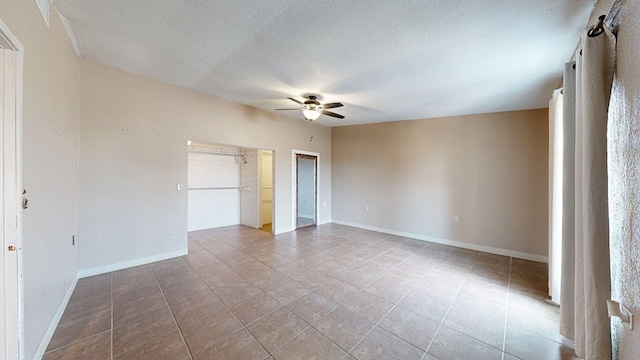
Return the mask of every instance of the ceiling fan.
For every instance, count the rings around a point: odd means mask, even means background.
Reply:
[[[275,109],[276,110],[301,110],[303,113],[306,120],[312,121],[317,119],[321,115],[325,115],[341,119],[344,119],[344,116],[330,111],[325,110],[344,106],[340,102],[321,104],[317,99],[317,95],[304,95],[306,100],[302,102],[291,97],[287,98],[301,105],[301,108],[297,108]]]

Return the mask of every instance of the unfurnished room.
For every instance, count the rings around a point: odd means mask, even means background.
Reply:
[[[1,359],[300,360],[412,360],[640,360],[640,334],[635,323],[640,313],[640,6],[638,0],[392,1],[286,0],[188,1],[156,0],[0,0],[0,114],[2,118],[2,255],[0,259]]]

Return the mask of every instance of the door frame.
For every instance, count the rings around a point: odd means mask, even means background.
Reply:
[[[24,357],[24,313],[22,231],[22,117],[23,99],[23,67],[24,47],[4,21],[0,18],[0,50],[3,54],[1,71],[3,72],[2,87],[0,91],[0,114],[3,131],[0,141],[3,165],[0,171],[2,179],[2,203],[0,207],[2,227],[0,271],[1,290],[0,311],[4,327],[0,331],[4,359],[20,359]]]
[[[292,152],[292,226],[293,230],[298,229],[297,222],[297,156],[299,155],[316,157],[315,191],[315,225],[319,224],[320,198],[320,176],[321,172],[320,161],[320,153],[293,149]]]

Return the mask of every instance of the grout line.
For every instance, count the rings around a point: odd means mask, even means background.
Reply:
[[[303,285],[311,291],[302,295],[293,300],[287,304],[283,304],[276,300],[280,306],[247,325],[243,324],[213,290],[213,287],[208,284],[198,272],[191,263],[186,260],[186,255],[179,258],[184,262],[209,289],[227,311],[229,311],[235,319],[242,327],[235,331],[219,339],[209,346],[213,346],[242,330],[246,330],[250,335],[263,349],[270,356],[281,349],[292,341],[303,332],[311,328],[319,332],[314,326],[317,322],[330,315],[349,301],[363,292],[374,283],[397,268],[403,263],[407,263],[412,259],[416,259],[420,256],[418,252],[427,248],[431,245],[426,245],[415,251],[400,249],[403,251],[412,253],[412,254],[391,267],[366,285],[363,289],[360,289],[344,301],[341,302],[337,307],[326,314],[312,325],[307,322],[296,315],[307,326],[293,336],[287,341],[271,352],[266,349],[248,329],[252,324],[282,308],[292,312],[287,306],[293,302],[309,294],[325,284],[325,282],[320,285],[313,288]],[[273,234],[254,239],[248,236],[244,236],[246,233],[243,228],[236,231],[224,230],[226,234],[232,235],[233,238],[228,239],[229,243],[212,234],[207,234],[207,240],[213,238],[243,254],[268,267],[278,273],[297,283],[298,281],[281,272],[274,267],[259,260],[251,255],[250,252],[260,249],[260,241],[267,241],[274,243],[278,242]],[[419,278],[392,307],[388,310],[360,340],[347,351],[345,357],[348,357],[351,351],[361,344],[364,339],[393,311],[398,308],[400,303],[432,272],[435,267],[446,262],[447,258],[455,247],[450,247],[446,252],[442,252],[440,257],[432,263],[428,269]],[[321,251],[312,252],[298,259],[290,259],[294,261],[299,261],[316,255],[321,256],[321,252],[328,251],[337,246],[353,242],[358,242],[363,245],[368,241],[359,237],[354,233],[344,233],[337,235],[332,235],[328,233],[320,233],[314,231],[312,236],[325,238],[330,243],[335,245]],[[478,256],[478,251],[472,264],[467,271],[465,276],[453,299],[422,356],[422,360],[427,356],[429,350],[433,344],[436,337],[440,331],[456,300],[464,286],[477,266]],[[513,301],[512,282],[514,258],[509,257],[509,271],[507,285],[506,312],[505,316],[502,349],[502,360],[507,356],[506,350],[507,328],[509,317],[509,307]],[[119,354],[114,354],[114,311],[115,307],[114,298],[115,281],[114,272],[110,272],[111,281],[110,288],[111,305],[110,307],[111,315],[110,344],[110,360]],[[180,334],[183,343],[187,349],[189,355],[193,360],[193,355],[187,344],[183,333],[174,315],[173,310],[169,304],[164,290],[160,283],[153,265],[149,263],[149,267],[153,272],[156,283],[160,289],[165,303],[169,309],[175,325]],[[375,264],[372,260],[384,255],[389,251],[407,242],[407,240],[400,242],[393,242],[388,245],[393,245],[377,255],[362,261],[353,267],[349,267],[348,271],[335,277],[322,273],[330,279],[336,279],[347,284],[349,284],[338,278],[358,268],[364,264],[370,262]],[[299,237],[286,238],[279,244],[295,247],[299,249],[305,248],[314,244],[305,236]],[[374,242],[346,253],[341,256],[345,256],[353,252],[364,249],[371,248],[384,242],[389,238],[377,238],[368,240]],[[189,237],[188,241],[198,245],[205,251],[216,259],[221,261],[219,257],[212,253],[197,240]],[[223,263],[231,270],[238,274],[245,280],[256,286],[247,276],[241,274],[224,262]],[[392,334],[411,346],[418,347],[410,342],[394,334]],[[317,268],[317,266],[302,270],[306,272]],[[274,255],[286,256],[271,250]],[[270,297],[270,295],[260,288],[263,294]],[[292,241],[301,247],[292,246]],[[332,343],[339,347],[335,342],[327,338]],[[380,330],[390,333],[385,328]],[[245,245],[250,242],[254,242],[249,246]],[[380,298],[379,296],[371,294],[373,297]],[[472,338],[474,336],[463,334]],[[233,243],[237,248],[229,244]],[[491,346],[483,342],[482,343],[491,347]],[[257,278],[252,276],[251,279]]]
[[[400,303],[407,297],[409,293],[415,289],[418,285],[436,265],[440,263],[444,258],[451,250],[451,247],[436,263],[432,265],[430,269],[422,275],[418,281],[397,301],[395,303],[390,310],[387,311],[374,325],[374,327],[367,332],[348,352],[349,353],[355,349],[374,329],[378,327],[381,322],[393,311],[397,308]],[[437,330],[429,345],[424,351],[423,358],[425,357],[434,338],[437,333]],[[423,350],[413,344],[407,341],[402,338],[398,337],[398,338],[407,343],[421,350]],[[400,263],[395,266],[397,266],[406,261],[415,255],[415,253],[404,260]],[[427,245],[420,250],[422,250],[430,245]],[[386,331],[385,329],[381,328],[382,330]],[[396,335],[392,334],[392,335],[397,337]],[[370,294],[374,296],[376,295]]]
[[[472,266],[468,271],[462,284],[456,293],[440,323],[431,340],[429,343],[425,352],[425,358],[428,353],[442,327],[444,326],[444,323],[459,294],[464,286],[464,285],[468,279],[471,272],[471,270],[475,265],[475,261]],[[448,251],[450,252],[453,247]]]
[[[271,356],[292,341],[298,336],[302,333],[310,328],[312,328],[312,326],[302,319],[300,320],[304,322],[304,323],[308,325],[308,326],[304,328],[304,329],[297,333],[288,340],[279,346],[271,352],[266,351]]]
[[[245,330],[265,351],[270,357],[271,354],[257,338],[248,330],[247,326],[237,318],[237,317],[228,307],[218,296],[211,287],[192,266],[190,263],[183,259],[183,260],[189,267],[207,287],[211,292],[231,315],[235,318],[238,323],[242,325],[242,328],[235,331],[219,339],[207,347],[200,350],[201,352],[210,347],[216,344],[241,330]],[[247,325],[249,325],[250,325],[276,311],[285,305],[283,305]],[[206,251],[217,259],[221,261],[221,260],[198,242],[195,239],[194,241]],[[248,279],[233,269],[225,263],[229,268],[237,273],[248,281]],[[210,235],[219,240],[216,236]],[[270,296],[266,292],[265,295]],[[191,353],[191,350],[188,351]]]
[[[117,354],[113,354],[113,323],[114,319],[113,314],[114,304],[113,300],[112,301],[112,357],[121,355],[127,353],[161,337],[175,330],[171,330],[167,332],[151,338],[146,341],[135,346],[130,349],[123,352]],[[153,274],[157,285],[160,290],[166,305],[169,310],[173,320],[176,325],[176,329],[180,330],[177,324],[170,307],[167,301],[163,290],[159,283],[154,269],[151,264],[145,264],[144,266],[148,266]],[[139,300],[139,298],[122,304],[118,305],[118,307],[122,306],[126,306]],[[119,327],[125,326],[131,323],[131,322],[124,324],[120,325]],[[115,272],[111,272],[112,276],[112,280]],[[181,331],[180,334],[184,343],[184,337],[182,337]],[[112,290],[113,288],[113,280],[112,282]],[[112,299],[113,299],[113,290],[112,292]],[[188,346],[187,349],[190,353]]]
[[[309,325],[309,326],[304,329],[287,341],[277,348],[272,352],[267,351],[267,349],[262,346],[262,344],[254,338],[265,350],[270,355],[271,355],[283,347],[301,333],[305,331],[309,328],[313,328],[315,330],[319,332],[314,326],[301,319],[301,320]],[[415,251],[414,253],[403,260],[399,263],[393,266],[377,278],[370,284],[366,285],[369,286],[374,282],[378,280],[395,268],[399,265],[403,263],[415,255]],[[334,309],[332,310],[316,322],[316,323],[327,316],[334,312],[337,308],[341,307],[343,304],[347,302],[360,293],[364,291],[364,289],[361,289],[352,296],[340,304],[336,304],[339,305]],[[372,259],[381,255],[392,249],[396,246],[406,242],[406,241],[395,244],[393,247],[392,247],[386,250],[382,253],[373,257],[370,259],[366,260],[357,266],[356,268],[371,260]],[[267,264],[262,263],[260,260],[254,258],[257,261],[272,269],[282,275],[285,276],[293,281],[294,281],[298,282],[294,279],[291,279],[289,276],[285,274],[280,272],[276,269]],[[210,235],[215,238],[232,247],[238,251],[241,252],[246,255],[253,257],[250,255],[239,249],[234,247],[223,240],[219,239],[214,235]],[[245,279],[255,286],[252,281],[245,276],[239,273],[234,269],[230,266],[225,263],[229,268],[237,273]],[[247,325],[250,325],[269,315],[274,312],[280,309],[281,308],[278,308],[264,315],[250,324]],[[216,255],[212,253],[206,248],[200,244],[197,240],[192,240],[199,244],[204,250],[208,252],[219,260],[222,261]],[[406,292],[408,293],[404,295],[406,296],[426,275],[426,272],[411,289]],[[374,245],[385,240],[386,239],[381,239],[373,243],[368,245],[362,248],[366,248]],[[339,236],[341,240],[349,242],[353,241],[355,241],[345,237]],[[193,269],[189,263],[185,261],[190,268],[197,274],[200,279],[204,282],[200,276],[195,269]],[[288,303],[289,304],[305,296],[310,293],[308,293],[299,297]],[[384,318],[389,312],[395,308],[395,306],[384,315],[378,323],[384,319]],[[253,338],[253,333],[252,335],[250,331],[247,330],[245,325],[236,318],[251,335]],[[335,279],[341,281],[336,277],[331,276],[327,274],[324,275],[326,275],[333,279]],[[355,269],[355,268],[350,268],[350,270],[340,275],[341,276]],[[342,349],[341,347],[330,339],[326,338],[330,341],[337,346]],[[211,288],[205,281],[205,283],[214,294],[215,296],[215,292]],[[291,311],[285,305],[280,306],[283,307],[289,311]],[[348,355],[351,350],[356,347],[354,346],[349,351],[345,350]],[[292,259],[290,260],[296,261],[302,259]],[[421,247],[421,249],[422,249],[427,247],[428,245]],[[313,291],[314,293],[315,289],[310,289],[312,293]],[[235,314],[229,310],[233,315],[235,318]],[[368,335],[368,333],[361,339],[361,340]],[[374,329],[376,325],[377,327],[377,322],[375,325],[374,323]],[[225,307],[227,306],[221,301]],[[342,245],[344,244],[338,244],[340,245],[335,245],[337,246]],[[279,254],[283,257],[285,255]],[[416,345],[410,344],[414,347]],[[397,302],[398,304],[402,299]],[[273,239],[273,241],[278,241],[274,239]],[[317,254],[323,252],[322,250],[321,252],[315,254]],[[328,250],[323,250],[326,251],[331,249],[326,249]],[[351,285],[347,283],[346,283],[344,284]],[[218,341],[225,339],[223,338]],[[260,290],[264,292],[261,288]],[[268,297],[269,295],[265,293]],[[329,299],[327,299],[331,301],[333,300]],[[321,332],[320,334],[324,336]],[[316,287],[317,288],[321,286],[323,285]],[[451,249],[449,249],[448,253]],[[436,265],[434,263],[434,265],[432,267]],[[293,314],[297,316],[295,313]],[[356,251],[358,250],[353,250]]]
[[[326,314],[321,318],[313,324],[309,324],[309,323],[302,319],[301,320],[307,324],[308,325],[310,325],[304,329],[287,341],[274,350],[271,354],[275,353],[277,351],[282,348],[287,344],[297,337],[300,334],[310,328],[312,328],[315,330],[332,343],[340,348],[346,352],[345,357],[349,355],[350,352],[355,346],[348,350],[345,349],[340,346],[320,332],[317,328],[314,327],[314,324],[316,324],[328,316],[339,308],[343,306],[343,304],[344,304],[365,290],[361,289],[352,296],[340,304],[336,303],[337,307]],[[367,287],[374,283],[374,282],[378,280],[388,273],[396,267],[413,256],[415,253],[403,260],[399,263],[393,266],[377,278],[374,281],[367,285]],[[385,253],[382,253],[371,258],[358,265],[358,267],[369,261],[374,258],[383,254]],[[371,246],[379,242],[383,241],[384,240],[380,240],[375,243],[366,246],[362,248],[365,248]],[[331,276],[327,274],[324,275],[326,275],[332,279],[335,279],[341,281],[336,277]],[[356,268],[352,268],[349,270],[339,276],[341,276],[355,269]],[[306,293],[308,294],[303,295],[295,300],[291,301],[289,304],[304,296],[305,296],[310,293]],[[371,330],[365,334],[362,339],[368,335],[368,334]],[[344,238],[344,240],[349,241],[353,241],[346,238]],[[284,306],[288,311],[292,311],[285,307],[287,306],[285,304]],[[312,291],[310,292],[315,292],[315,289],[311,289]],[[318,295],[325,297],[323,295],[318,293]],[[386,252],[391,249],[388,249],[384,251]],[[346,284],[352,286],[351,284],[345,283]],[[317,288],[323,285],[320,285],[315,288]],[[288,277],[285,273],[283,275]],[[299,316],[294,313],[298,318]],[[369,322],[366,318],[365,321]],[[295,281],[295,278],[291,280]],[[327,299],[329,300],[333,302],[331,299]],[[313,270],[312,268],[308,271]],[[351,311],[347,309],[346,309],[344,310]],[[356,314],[355,314],[353,315],[360,316]],[[381,320],[380,321],[385,317],[383,316]],[[374,327],[375,329],[375,325],[374,323]],[[276,269],[273,270],[277,271]],[[358,250],[353,250],[356,251]]]
[[[449,328],[449,329],[483,344],[488,347],[501,351],[501,359],[504,360],[505,352],[504,353],[506,334],[506,317],[505,320],[505,328],[503,338],[503,344],[501,348],[496,348],[496,347],[476,338],[473,336],[454,329]],[[473,265],[469,270],[461,288],[459,289],[454,298],[454,300],[449,308],[446,313],[441,324],[436,332],[436,336],[440,329],[443,325],[444,327],[444,322],[454,304],[456,299],[470,275],[472,271],[471,271],[476,265],[475,261]],[[509,258],[510,263],[509,268],[509,279],[510,279],[511,269],[511,263],[512,257]],[[430,348],[435,338],[435,334],[429,346]],[[508,314],[508,302],[505,310]],[[509,285],[510,280],[507,280]]]
[[[175,325],[176,325],[176,328],[180,334],[182,341],[186,348],[189,354],[190,359],[194,360],[193,359],[193,355],[187,344],[181,329],[178,324],[173,313],[173,311],[166,298],[166,296],[164,290],[158,280],[156,272],[152,265],[150,265],[151,269],[152,273],[153,272],[156,283],[160,289],[163,298],[173,320]],[[162,336],[166,335],[167,334],[163,334],[155,338],[156,339]]]
[[[301,318],[286,306],[309,294],[316,291],[314,290],[323,285],[320,285],[311,290],[310,292],[300,296],[286,304],[282,304],[282,306],[262,316],[246,326],[243,324],[244,329],[245,328],[278,310],[281,308],[285,308],[286,310],[291,312],[303,322],[308,325],[304,329],[297,333],[290,339],[275,349],[270,353],[255,337],[248,329],[246,329],[251,335],[265,350],[270,356],[282,348],[294,339],[303,332],[311,328],[317,331],[310,323]],[[259,262],[280,274],[284,276],[293,281],[298,283],[298,281],[279,271],[270,265],[266,264],[250,255],[239,249],[234,247],[236,250],[246,255],[251,256],[254,260]],[[257,286],[248,278],[234,269],[229,265],[223,262],[226,265],[232,270],[237,273],[254,286]],[[278,253],[274,251],[274,253],[287,258],[293,261],[302,260],[300,259],[292,259],[282,254]],[[214,254],[210,253],[207,249],[203,247],[204,249],[219,260],[223,261]],[[262,292],[266,295],[271,296],[262,289],[258,287]],[[224,243],[232,247],[233,246],[225,242],[224,240],[218,239]],[[326,275],[333,279],[337,279],[327,274]],[[277,241],[273,237],[271,241]],[[235,314],[229,310],[233,315],[235,318]],[[278,300],[274,299],[276,301],[281,304]],[[309,288],[301,284],[299,284],[307,288]],[[334,343],[329,338],[328,340]],[[213,291],[214,290],[209,287]],[[332,310],[330,313],[334,311]]]
[[[429,273],[436,266],[443,263],[454,248],[455,247],[450,247],[437,261],[433,263],[427,271],[418,279],[414,285],[409,288],[405,294],[389,309],[359,341],[348,350],[344,349],[348,354],[356,348],[383,320],[386,317],[400,305],[398,304],[407,297]],[[445,320],[452,308],[464,285],[469,278],[472,271],[476,266],[478,254],[482,252],[476,251],[476,255],[474,260],[470,267],[468,268],[460,286],[457,290],[450,305],[444,315],[434,335],[421,358],[425,358],[437,335],[443,326]],[[323,316],[319,321],[328,316],[349,301],[355,297],[381,278],[389,273],[400,265],[409,261],[409,259],[416,258],[418,251],[428,248],[429,244],[416,251],[405,251],[407,252],[411,252],[412,254],[387,270],[368,284],[366,285],[364,289],[360,289],[353,295],[344,301],[328,313]],[[249,253],[251,250],[255,250],[256,248],[252,246],[244,247],[245,246],[234,247],[238,246],[237,242],[230,242],[234,245],[232,245],[226,241],[216,237],[215,235],[210,235],[230,247],[243,254],[249,256],[254,260],[266,266],[280,274],[296,282],[298,281],[293,279],[288,275],[281,272],[274,267],[259,260]],[[358,268],[364,264],[382,255],[407,241],[394,243],[392,247],[377,255],[363,261],[354,267],[349,267],[349,270],[344,273],[337,276],[337,277],[326,274],[328,276],[332,279],[336,279],[343,282],[339,278],[345,274],[350,272]],[[310,327],[317,331],[318,331],[314,325],[310,324],[303,320],[303,322],[309,325],[295,335],[290,339],[271,352],[267,351],[267,353],[271,355],[283,347],[294,339],[301,333],[308,330]],[[332,238],[337,238],[344,242],[363,241],[358,239],[350,239],[347,234],[334,236],[327,234],[318,234],[316,231],[315,235],[329,236]],[[250,325],[276,311],[283,307],[289,311],[287,305],[310,293],[307,293],[276,309],[264,315],[250,324]],[[381,239],[376,239],[375,242],[352,251],[355,251],[353,252],[373,246],[387,240],[383,238]],[[298,259],[290,259],[293,261],[299,261],[310,256],[317,255],[321,255],[322,252],[328,251],[332,248],[329,248],[322,251],[313,253]],[[239,273],[229,265],[224,262],[222,262],[232,270],[239,274],[243,278],[255,286],[255,284],[248,278],[244,275]],[[195,238],[194,241],[206,251],[217,259],[221,260],[219,257],[212,253],[208,249],[201,245]],[[314,288],[310,288],[305,285],[304,286],[308,288],[313,292],[318,288],[324,285],[326,282]],[[404,342],[413,346],[419,349],[417,346],[402,338],[398,338]],[[290,238],[289,241],[283,242],[283,244],[298,248],[299,247],[290,244]],[[504,357],[505,342],[503,338],[502,355]],[[200,276],[191,265],[192,264],[187,263],[200,278],[202,280]],[[271,241],[277,242],[276,238],[271,236]],[[297,240],[297,244],[306,242],[303,240]],[[335,345],[342,349],[339,345],[329,339]],[[275,252],[276,254],[287,257],[286,255]],[[243,324],[243,328],[246,329],[248,327]],[[506,335],[506,322],[505,324],[505,337]],[[491,345],[485,344],[486,346],[492,347]],[[341,245],[340,243],[332,247]],[[510,266],[512,259],[510,257]],[[308,270],[312,270],[316,268],[311,268]],[[227,307],[225,303],[223,302],[224,306]],[[213,291],[207,283],[208,287]],[[511,273],[510,271],[509,278],[510,278]],[[378,296],[371,294],[372,295],[378,297]],[[249,332],[252,336],[254,335]],[[264,292],[261,288],[260,290]]]

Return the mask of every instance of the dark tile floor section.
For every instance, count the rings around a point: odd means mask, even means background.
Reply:
[[[544,301],[547,293],[547,268],[544,264],[457,248],[337,225],[331,224],[274,236],[266,232],[238,226],[189,233],[189,255],[80,280],[45,354],[44,359],[155,359],[421,359],[425,360],[472,359],[575,359],[571,350],[561,345],[557,329],[558,309]]]

